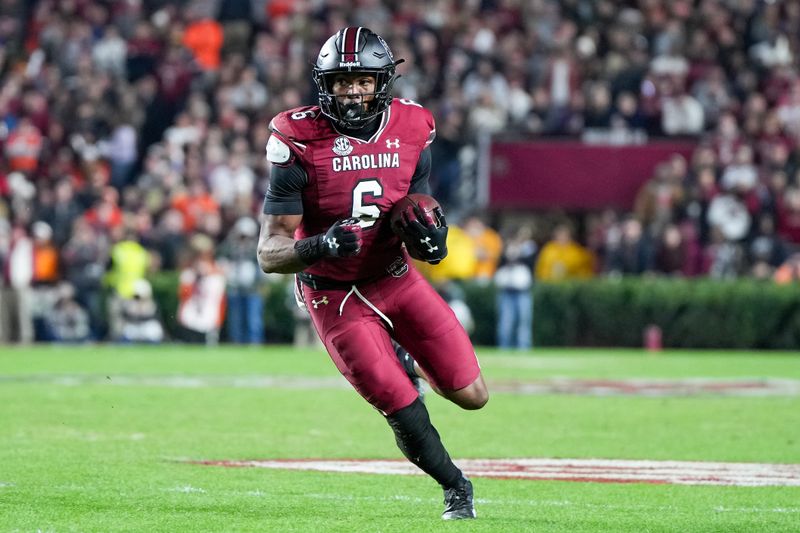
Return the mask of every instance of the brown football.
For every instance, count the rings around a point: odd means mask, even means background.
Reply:
[[[412,193],[398,200],[392,207],[390,215],[390,221],[391,227],[394,233],[405,240],[405,236],[401,228],[402,217],[402,213],[409,207],[419,206],[424,212],[430,215],[434,222],[438,224],[433,211],[437,207],[441,209],[440,205],[436,199],[429,195],[418,193]]]

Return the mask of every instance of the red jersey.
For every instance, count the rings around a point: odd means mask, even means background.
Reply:
[[[308,179],[301,192],[303,219],[295,234],[295,239],[301,239],[325,232],[338,220],[355,217],[361,220],[363,242],[361,251],[356,257],[324,258],[306,269],[310,274],[343,281],[354,281],[386,274],[386,268],[403,255],[400,239],[393,234],[388,219],[393,204],[407,194],[421,153],[435,138],[435,125],[431,113],[415,102],[396,98],[388,109],[378,118],[381,122],[376,132],[367,141],[341,133],[321,112],[318,106],[296,108],[277,115],[269,125],[273,136],[287,146],[292,153],[286,155],[287,164],[295,160],[307,172]]]

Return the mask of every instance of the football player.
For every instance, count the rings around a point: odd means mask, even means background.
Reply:
[[[390,229],[389,214],[394,203],[411,192],[429,193],[430,145],[436,135],[432,114],[414,101],[392,98],[397,65],[404,60],[395,60],[385,40],[365,27],[346,27],[329,38],[321,48],[312,74],[319,93],[319,105],[286,110],[272,119],[266,152],[272,167],[258,247],[259,264],[265,272],[296,273],[297,301],[307,307],[315,328],[335,365],[361,396],[385,416],[404,455],[443,486],[445,498],[444,519],[475,518],[472,485],[451,460],[409,375],[420,371],[434,390],[464,409],[480,409],[489,396],[470,339],[446,303],[413,266],[400,238]],[[402,217],[404,239],[418,257],[435,264],[445,257],[447,226],[440,209],[432,214],[409,207]],[[416,358],[416,364],[401,351],[396,355],[393,340],[408,349]]]

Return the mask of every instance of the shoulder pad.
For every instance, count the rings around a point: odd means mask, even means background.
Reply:
[[[394,98],[392,105],[392,113],[397,112],[401,114],[403,123],[416,125],[417,133],[426,147],[432,143],[436,135],[435,121],[431,112],[420,104],[412,100],[404,98]]]
[[[269,127],[271,132],[280,136],[284,142],[291,143],[295,145],[301,151],[305,149],[304,144],[310,140],[319,138],[324,128],[329,126],[328,121],[323,119],[318,106],[305,106],[282,112],[275,116],[270,123]]]
[[[289,146],[276,134],[272,134],[269,139],[266,146],[266,156],[267,160],[276,165],[285,165],[291,162],[293,155]]]

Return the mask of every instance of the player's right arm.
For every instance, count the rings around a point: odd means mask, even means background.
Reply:
[[[302,220],[302,215],[267,215],[262,224],[257,253],[259,265],[264,272],[291,273],[302,271],[308,266],[300,257],[295,248],[294,232]]]
[[[357,220],[347,219],[336,221],[326,232],[302,239],[295,239],[295,231],[301,223],[303,218],[302,192],[308,181],[307,173],[282,140],[273,133],[267,146],[267,159],[273,163],[270,183],[265,200],[263,212],[266,216],[262,224],[257,251],[258,262],[263,272],[292,273],[304,270],[309,266],[326,257],[343,257],[357,255],[361,247],[361,229]]]

